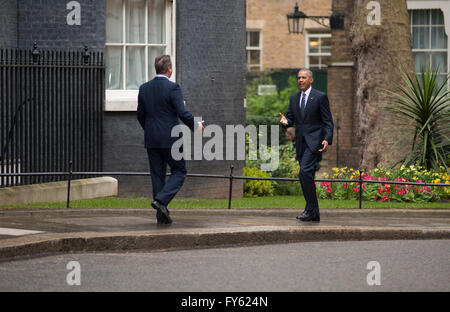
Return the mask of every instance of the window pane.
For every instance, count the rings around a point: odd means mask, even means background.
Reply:
[[[447,49],[447,36],[446,36],[444,27],[432,27],[431,30],[431,48],[434,49]]]
[[[429,25],[429,10],[413,10],[413,25]]]
[[[438,89],[445,81],[446,77],[446,75],[438,75],[436,82],[436,85]],[[443,91],[445,92],[446,89],[444,87]]]
[[[445,52],[436,52],[432,53],[432,65],[433,69],[438,69],[439,67],[439,72],[443,72],[441,73],[447,72],[447,53]]]
[[[107,0],[106,3],[106,43],[122,43],[123,25],[122,2],[122,0]]]
[[[154,66],[155,62],[155,58],[158,56],[165,54],[165,48],[163,47],[149,47],[148,53],[149,57],[148,64],[149,80],[153,79],[156,75],[155,67]],[[172,63],[175,61],[171,58]]]
[[[321,52],[324,53],[331,53],[331,38],[321,38]]]
[[[106,47],[105,52],[105,56],[106,78],[105,76],[106,84],[106,89],[116,90],[118,89],[122,89],[123,82],[122,78],[123,74],[122,69],[123,71],[122,60],[122,47]]]
[[[309,53],[319,53],[319,38],[314,38],[310,37],[309,40]]]
[[[310,56],[309,59],[310,66],[317,65],[319,65],[320,61],[318,56]]]
[[[127,43],[145,43],[145,0],[126,0],[126,16],[127,22],[126,39]]]
[[[436,25],[444,25],[444,23],[443,12],[440,10],[432,10],[431,20],[431,24]]]
[[[416,73],[421,71],[421,66],[423,66],[425,68],[429,65],[430,59],[429,53],[421,52],[414,52],[413,55],[414,55],[415,69]]]
[[[250,64],[255,65],[259,65],[260,63],[260,51],[249,51],[250,55]]]
[[[165,0],[149,0],[148,25],[149,29],[148,30],[149,37],[148,39],[149,43],[158,44],[162,44],[166,43],[166,31],[165,4]]]
[[[413,34],[412,32],[413,40],[413,49],[428,49],[429,47],[429,27],[413,27]]]
[[[127,47],[126,54],[127,64],[127,68],[126,72],[127,76],[127,82],[126,88],[130,90],[137,90],[141,84],[145,82],[145,47]]]
[[[254,47],[259,47],[260,45],[260,33],[258,32],[249,32],[249,46]]]

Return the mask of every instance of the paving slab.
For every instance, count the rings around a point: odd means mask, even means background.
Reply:
[[[450,210],[442,209],[407,210],[393,209],[321,209],[321,222],[302,222],[295,219],[300,212],[296,210],[265,209],[259,210],[189,210],[174,209],[170,212],[174,222],[170,225],[157,225],[154,209],[67,209],[62,210],[0,211],[0,228],[6,229],[0,232],[0,259],[7,260],[12,258],[47,255],[57,253],[109,251],[149,251],[248,245],[307,241],[397,239],[450,239]]]

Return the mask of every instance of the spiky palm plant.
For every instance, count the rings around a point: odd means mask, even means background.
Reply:
[[[447,89],[447,83],[450,77],[450,74],[446,76],[443,83],[439,85],[437,81],[438,75],[438,70],[432,70],[430,67],[424,68],[422,66],[420,74],[416,74],[412,79],[405,71],[403,75],[403,85],[396,85],[395,91],[387,91],[388,103],[385,108],[401,120],[408,124],[413,133],[406,133],[405,137],[413,137],[410,152],[395,164],[403,163],[406,167],[412,164],[422,166],[428,169],[438,169],[440,165],[448,169],[448,165],[450,150],[450,90]],[[397,140],[398,144],[404,144],[404,140]]]

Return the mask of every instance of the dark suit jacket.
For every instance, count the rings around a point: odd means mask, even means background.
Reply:
[[[137,119],[144,130],[145,144],[145,148],[171,148],[173,143],[179,139],[179,137],[171,137],[172,128],[179,125],[179,118],[192,130],[194,130],[194,118],[192,114],[185,109],[182,93],[179,85],[162,77],[155,77],[154,79],[142,85],[139,90],[137,114]]]
[[[312,88],[306,104],[305,116],[302,116],[300,108],[300,103],[301,91],[295,94],[290,97],[290,102],[286,116],[285,116],[288,122],[287,128],[295,124],[296,126],[296,135],[295,140],[298,159],[300,159],[299,154],[305,143],[310,150],[317,153],[321,146],[322,141],[326,140],[331,146],[333,137],[333,130],[334,126],[328,99],[326,94]]]

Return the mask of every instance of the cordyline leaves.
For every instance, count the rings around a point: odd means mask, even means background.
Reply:
[[[419,165],[429,169],[433,168],[438,169],[440,165],[448,169],[447,162],[449,161],[450,145],[450,92],[447,88],[447,83],[450,77],[450,74],[445,77],[444,81],[441,85],[437,85],[438,69],[432,70],[430,67],[424,68],[422,66],[420,74],[417,74],[412,78],[403,70],[403,85],[397,84],[395,87],[395,92],[388,90],[384,90],[388,98],[388,103],[385,107],[386,110],[407,123],[412,126],[413,135],[413,139],[411,143],[411,151],[402,159],[393,166],[402,163],[406,166],[413,165]],[[397,140],[398,144],[404,144],[404,140]],[[408,137],[411,133],[407,132],[403,138]]]

